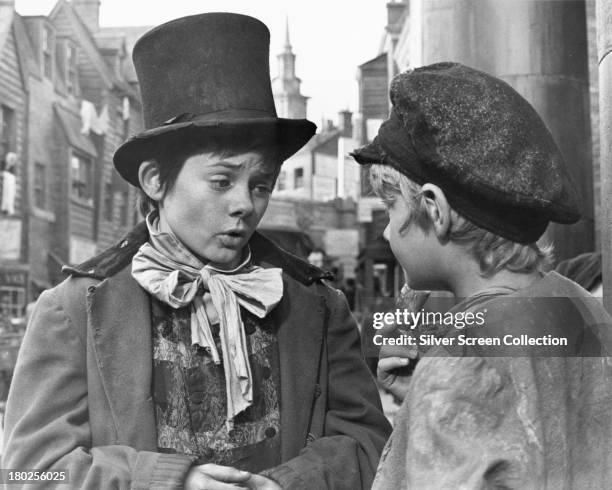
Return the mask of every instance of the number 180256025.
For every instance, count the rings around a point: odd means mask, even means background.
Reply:
[[[0,469],[0,474],[3,483],[9,484],[12,483],[40,483],[44,482],[63,483],[69,483],[68,470],[48,470],[26,469]]]

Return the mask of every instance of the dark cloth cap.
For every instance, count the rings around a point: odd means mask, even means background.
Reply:
[[[374,142],[351,153],[357,162],[362,164],[377,163],[390,165],[420,185],[430,182],[442,188],[452,207],[460,214],[482,228],[519,243],[533,243],[543,234],[550,221],[567,224],[574,223],[580,219],[577,193],[560,151],[542,120],[528,102],[506,83],[490,75],[456,63],[445,62],[431,65],[400,74],[393,79],[390,91],[392,106],[390,117],[382,125]]]
[[[204,149],[214,141],[235,141],[240,145],[249,146],[248,142],[255,141],[274,151],[282,162],[306,144],[316,131],[316,125],[305,119],[277,118],[271,86],[269,64],[269,31],[263,23],[252,17],[232,13],[214,12],[185,17],[168,22],[145,33],[134,46],[133,58],[141,93],[145,131],[127,140],[114,154],[114,164],[120,175],[133,185],[139,186],[138,169],[142,161],[172,153],[175,148],[181,148],[185,145]]]

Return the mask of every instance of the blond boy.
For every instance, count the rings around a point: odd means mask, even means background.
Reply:
[[[427,326],[435,335],[417,338],[422,356],[410,381],[394,371],[407,364],[409,355],[386,357],[379,362],[379,379],[404,402],[396,418],[394,431],[384,451],[373,488],[464,489],[497,488],[605,488],[612,480],[612,364],[609,357],[612,346],[610,317],[583,288],[555,273],[543,273],[551,257],[551,248],[537,245],[549,222],[572,223],[579,219],[577,197],[560,152],[547,129],[533,108],[507,84],[487,74],[455,63],[439,63],[396,76],[391,87],[392,112],[373,142],[353,154],[358,163],[370,164],[373,189],[387,205],[390,221],[384,232],[412,290],[450,290],[460,301],[449,313],[462,316],[482,314],[484,323],[460,328],[450,325]]]

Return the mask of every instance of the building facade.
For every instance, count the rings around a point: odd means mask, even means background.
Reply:
[[[58,0],[49,16],[20,16],[14,9],[13,2],[4,2],[0,8],[0,100],[2,123],[2,142],[0,158],[4,163],[2,191],[7,191],[7,157],[15,154],[17,163],[12,171],[15,178],[11,212],[3,211],[0,217],[0,306],[4,323],[19,322],[25,316],[25,307],[42,290],[62,281],[61,265],[80,263],[112,244],[140,219],[135,206],[136,192],[119,178],[112,164],[113,152],[128,136],[142,130],[141,113],[137,86],[134,82],[125,36],[98,28],[99,1],[86,0]]]

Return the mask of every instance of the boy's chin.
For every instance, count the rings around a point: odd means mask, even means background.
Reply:
[[[226,249],[214,254],[214,259],[206,261],[215,268],[222,269],[232,269],[238,266],[246,257],[246,250],[244,246],[242,249],[234,250],[230,250]]]

